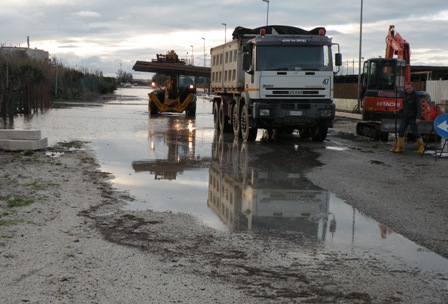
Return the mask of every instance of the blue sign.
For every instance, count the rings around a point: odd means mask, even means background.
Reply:
[[[434,123],[434,127],[438,135],[446,139],[448,139],[448,114],[442,114],[435,119]]]

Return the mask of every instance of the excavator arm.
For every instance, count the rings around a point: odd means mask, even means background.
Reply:
[[[396,55],[398,59],[404,60],[406,64],[405,75],[405,82],[410,82],[411,78],[410,59],[410,48],[409,44],[400,34],[395,32],[395,25],[390,25],[387,38],[386,39],[386,47],[385,58],[394,58],[394,55]]]

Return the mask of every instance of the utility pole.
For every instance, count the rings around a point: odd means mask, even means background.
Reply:
[[[266,25],[268,25],[268,21],[269,11],[269,4],[270,0],[262,0],[262,1],[267,3],[267,12],[266,21]]]
[[[226,42],[226,28],[227,24],[226,23],[222,23],[223,26],[224,24],[225,30],[225,34],[224,39],[225,37],[225,44]]]
[[[203,36],[202,38],[204,42],[203,54],[204,56],[204,67],[206,67],[206,61],[205,46],[205,39]]]
[[[357,105],[358,109],[359,112],[361,108],[361,64],[362,44],[362,33],[363,13],[363,0],[361,0],[360,15],[360,24],[359,43],[359,58],[358,77],[358,101]]]

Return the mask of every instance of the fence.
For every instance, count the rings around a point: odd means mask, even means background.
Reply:
[[[11,116],[17,113],[30,114],[40,109],[45,109],[50,107],[51,105],[52,98],[50,90],[50,85],[46,84],[37,85],[35,84],[30,84],[25,86],[13,89],[10,87],[0,92],[0,116]]]
[[[426,82],[426,91],[430,94],[432,101],[433,101],[437,104],[439,104],[446,105],[448,100],[448,81],[444,80],[431,80]]]

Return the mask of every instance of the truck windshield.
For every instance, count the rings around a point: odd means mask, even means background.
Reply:
[[[193,76],[179,75],[179,87],[187,87],[191,85],[194,85],[194,78]]]
[[[257,70],[262,71],[295,70],[332,70],[331,63],[331,54],[329,46],[296,46],[258,46],[256,54],[256,65]]]

